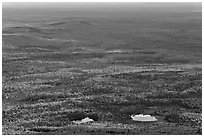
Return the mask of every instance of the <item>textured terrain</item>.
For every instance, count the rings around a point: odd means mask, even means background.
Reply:
[[[19,9],[3,7],[2,50],[3,48],[2,63],[3,69],[2,98],[3,116],[2,120],[3,134],[107,134],[111,135],[116,134],[202,134],[202,128],[202,36],[201,7],[199,4],[179,5],[170,4],[157,6],[153,4],[152,7],[144,4],[102,6],[80,7],[69,7],[69,4],[61,8],[46,7],[47,9],[40,7]],[[138,122],[132,121],[130,115],[145,114],[151,115],[157,118],[157,122]],[[72,121],[84,119],[82,118],[89,117],[95,121],[91,123],[75,124]]]

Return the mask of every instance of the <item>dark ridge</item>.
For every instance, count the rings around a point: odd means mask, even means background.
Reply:
[[[50,23],[49,25],[53,26],[58,25],[62,25],[67,23],[69,22],[61,21],[63,22],[58,22]]]
[[[42,30],[37,28],[31,27],[10,27],[14,29],[19,29],[23,31],[27,30],[26,29],[31,32],[35,32],[42,33]]]

